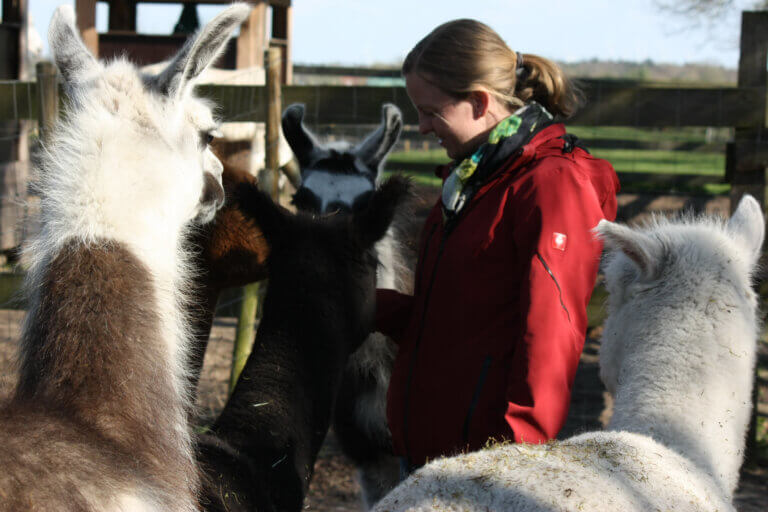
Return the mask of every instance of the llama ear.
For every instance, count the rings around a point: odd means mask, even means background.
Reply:
[[[594,230],[609,248],[621,251],[638,266],[642,276],[646,279],[651,279],[658,275],[659,267],[663,252],[662,244],[657,240],[629,227],[602,219]]]
[[[321,147],[313,135],[306,128],[303,123],[303,119],[305,108],[303,104],[293,104],[286,108],[282,116],[282,127],[285,138],[295,155],[298,161],[302,171],[313,163],[330,155],[326,148]]]
[[[352,218],[352,223],[359,239],[364,247],[371,247],[378,241],[384,237],[394,217],[396,210],[409,194],[411,189],[410,179],[401,176],[395,175],[379,186],[364,209],[354,214]]]
[[[748,251],[752,264],[756,263],[760,256],[765,230],[765,223],[763,214],[760,206],[756,199],[750,195],[745,195],[740,201],[736,210],[727,223],[727,231],[732,238],[739,240],[744,248]]]
[[[101,69],[100,64],[86,47],[79,35],[76,27],[74,10],[71,5],[62,5],[57,8],[50,23],[48,37],[54,60],[66,84],[72,84],[83,80]]]
[[[382,122],[379,128],[365,139],[355,150],[356,155],[365,163],[365,165],[376,172],[375,179],[381,171],[381,167],[385,159],[397,141],[403,126],[401,111],[395,105],[387,103],[382,106]]]
[[[234,3],[220,13],[201,29],[197,35],[189,40],[154,82],[156,88],[169,96],[176,97],[184,93],[194,81],[221,54],[231,34],[247,17],[251,9],[247,3]]]

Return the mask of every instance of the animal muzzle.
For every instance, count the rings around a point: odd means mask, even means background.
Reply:
[[[201,223],[206,223],[212,221],[217,211],[224,205],[225,199],[225,194],[221,180],[210,173],[204,172],[204,178],[203,189],[201,195],[199,210],[196,220]]]
[[[293,197],[293,203],[298,209],[320,214],[325,214],[333,212],[356,212],[367,204],[375,190],[375,179],[369,176],[361,174],[337,173],[325,170],[311,170],[304,173],[302,177],[302,184]]]

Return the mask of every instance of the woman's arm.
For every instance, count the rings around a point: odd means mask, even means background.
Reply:
[[[384,334],[399,345],[410,318],[413,301],[413,296],[404,294],[391,289],[376,289],[376,321],[375,330]]]

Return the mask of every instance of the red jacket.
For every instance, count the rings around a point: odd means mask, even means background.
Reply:
[[[427,218],[421,239],[414,297],[383,289],[377,292],[377,329],[393,338],[399,346],[388,393],[387,415],[396,453],[417,465],[437,456],[481,448],[490,438],[539,443],[554,438],[566,419],[573,380],[584,342],[587,324],[586,308],[594,286],[602,247],[591,231],[602,218],[615,219],[618,180],[612,166],[579,148],[568,148],[561,136],[566,133],[562,124],[554,124],[542,130],[482,186],[461,213],[461,219],[446,237],[439,201]],[[447,167],[438,171],[446,178]]]

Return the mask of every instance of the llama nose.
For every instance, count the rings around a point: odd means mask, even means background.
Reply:
[[[204,157],[203,168],[205,172],[210,174],[218,179],[219,183],[221,183],[221,177],[223,173],[223,164],[215,154],[208,147],[204,153]]]
[[[219,183],[221,183],[222,176],[223,172],[223,165],[220,160],[216,158],[213,163],[213,167],[210,172],[210,173],[218,179]]]
[[[225,196],[220,173],[217,177],[207,171],[204,176],[204,181],[203,190],[201,196],[201,203],[214,205],[216,210],[224,204]]]

